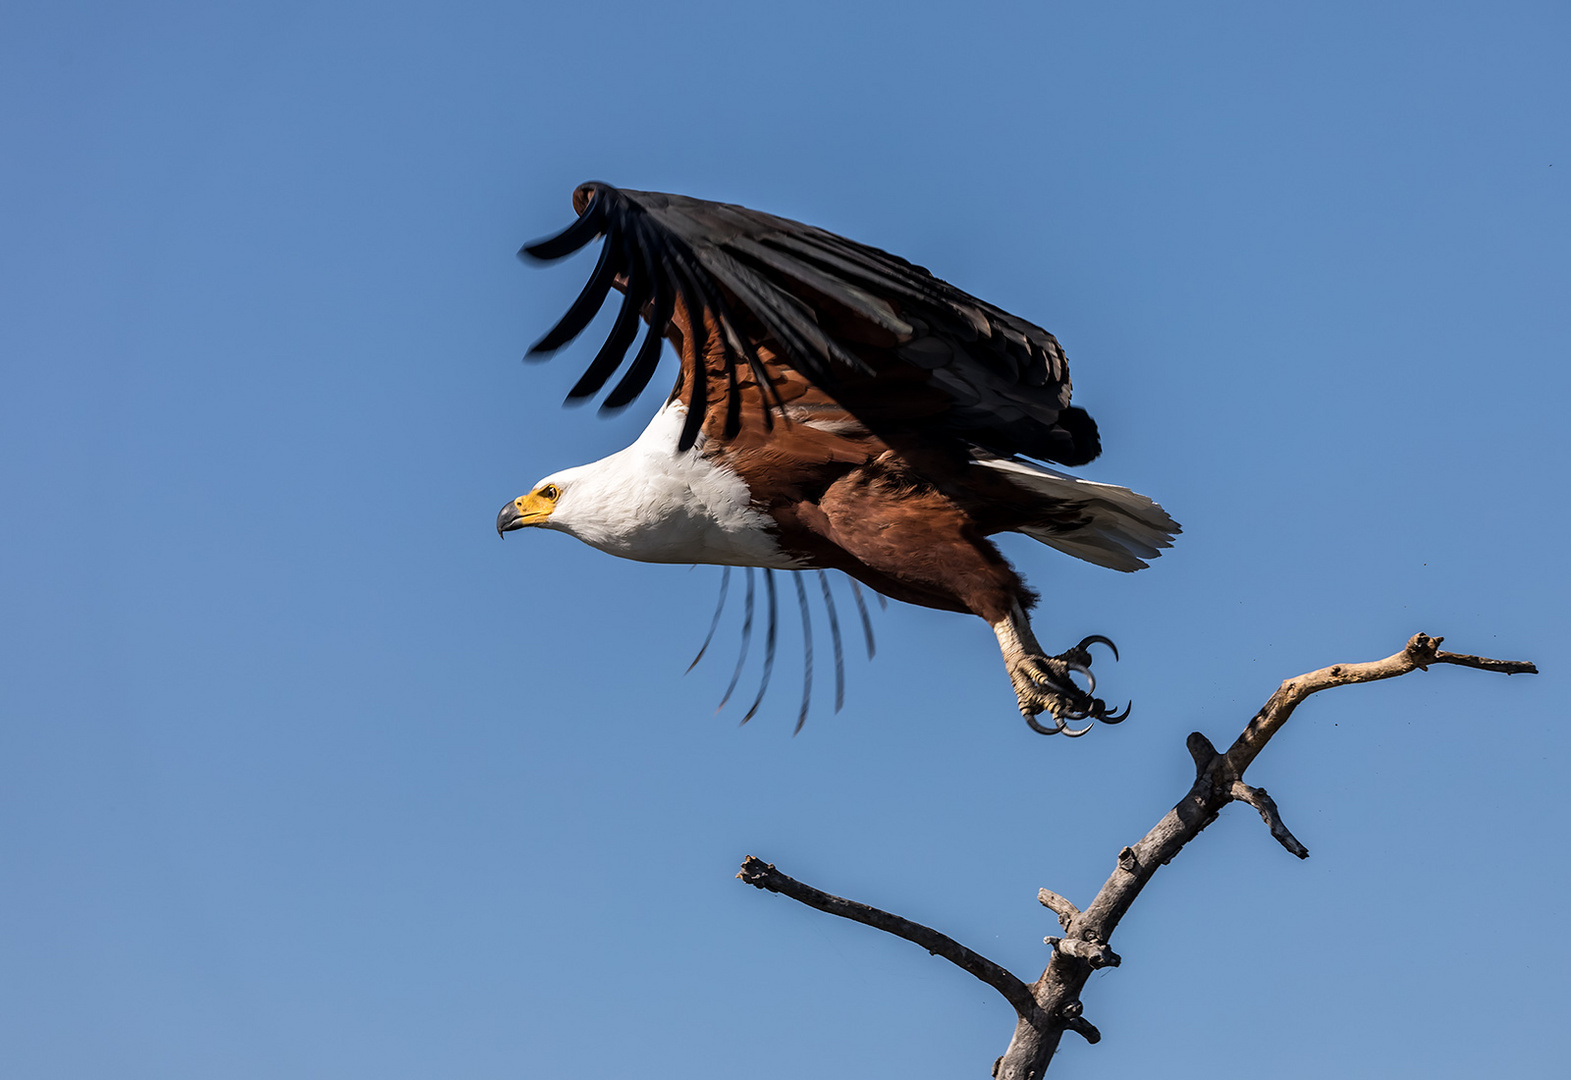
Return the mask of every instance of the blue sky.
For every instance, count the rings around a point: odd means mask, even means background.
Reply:
[[[1013,1027],[995,993],[916,948],[743,887],[731,875],[749,853],[815,885],[928,922],[1031,979],[1046,961],[1041,885],[1086,903],[1115,861],[1187,787],[1186,732],[1229,740],[1281,678],[1333,662],[1383,657],[1420,629],[1463,651],[1540,661],[1536,679],[1444,669],[1321,696],[1304,707],[1252,770],[1314,855],[1300,864],[1236,806],[1154,881],[1114,941],[1126,964],[1091,980],[1085,1006],[1104,1043],[1067,1042],[1058,1068],[1083,1076],[1209,1076],[1218,1037],[1274,1078],[1556,1076],[1569,1052],[1562,823],[1565,759],[1567,348],[1571,344],[1567,9],[1547,4],[542,5],[88,5],[13,3],[0,18],[0,371],[0,646],[0,1056],[27,1078],[560,1076],[594,1063],[651,1076],[853,1074],[983,1076]],[[1100,672],[1109,697],[1136,699],[1132,720],[1075,742],[1040,739],[1020,724],[991,634],[978,620],[895,605],[876,615],[879,657],[849,662],[848,703],[791,738],[801,646],[789,616],[771,702],[750,725],[714,711],[732,662],[729,648],[682,676],[707,627],[719,571],[620,563],[558,535],[493,535],[496,509],[545,474],[625,446],[645,422],[674,366],[622,417],[559,408],[595,343],[541,366],[518,361],[577,291],[589,266],[525,267],[515,248],[568,222],[572,186],[589,179],[745,203],[881,245],[1058,334],[1107,450],[1084,474],[1152,494],[1185,525],[1179,544],[1147,572],[1118,576],[1021,540],[1007,550],[1045,598],[1037,628],[1051,648],[1104,632],[1125,654]]]

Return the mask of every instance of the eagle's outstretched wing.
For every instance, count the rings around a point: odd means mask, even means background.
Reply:
[[[725,432],[736,433],[740,406],[739,370],[745,370],[769,400],[770,364],[789,364],[874,431],[920,427],[927,437],[949,437],[1003,455],[1021,454],[1074,466],[1092,460],[1100,450],[1095,424],[1084,411],[1070,405],[1070,379],[1065,355],[1052,333],[979,300],[896,256],[807,225],[736,206],[659,193],[622,190],[596,181],[573,192],[578,221],[558,235],[526,246],[520,254],[544,260],[561,259],[600,235],[606,239],[590,281],[563,317],[530,351],[550,354],[577,336],[598,312],[613,285],[626,293],[610,335],[568,397],[581,398],[596,394],[625,361],[644,317],[651,325],[625,373],[602,404],[612,409],[627,405],[646,387],[659,361],[662,339],[679,305],[690,315],[677,386],[690,410],[680,443],[683,450],[694,443],[711,403],[710,381],[727,387]],[[707,378],[688,377],[700,362],[708,365]]]

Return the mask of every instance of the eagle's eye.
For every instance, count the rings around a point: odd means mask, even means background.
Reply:
[[[541,488],[538,493],[543,499],[554,501],[559,498],[560,492],[559,488],[553,484],[548,484]]]

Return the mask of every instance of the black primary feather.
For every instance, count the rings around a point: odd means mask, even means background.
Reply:
[[[741,722],[746,723],[755,715],[767,691],[773,668],[777,638],[777,595],[772,570],[764,567],[763,574],[766,590],[768,621],[766,633],[765,655],[760,684],[756,698]]]
[[[817,573],[825,605],[831,636],[831,640],[835,663],[835,709],[837,713],[842,709],[844,700],[844,664],[841,634],[836,609],[827,574],[820,568]]]
[[[616,261],[613,257],[614,244],[608,241],[603,246],[591,278],[558,323],[530,348],[529,355],[547,354],[555,351],[576,337],[593,319],[603,305],[617,274]]]
[[[554,261],[577,251],[602,232],[606,199],[597,191],[589,202],[584,211],[575,222],[556,235],[524,246],[518,254],[522,257],[530,257],[542,261]]]
[[[658,364],[664,340],[663,334],[674,308],[672,283],[664,272],[663,259],[658,251],[652,252],[648,245],[639,245],[639,251],[645,258],[645,267],[653,283],[653,311],[644,341],[630,366],[620,382],[603,401],[601,407],[602,412],[617,410],[631,403],[648,384]]]
[[[866,605],[863,599],[860,584],[852,577],[851,584],[854,598],[864,633],[868,659],[873,660],[876,651],[873,628]]]
[[[724,708],[739,681],[749,649],[752,632],[755,606],[755,593],[753,567],[746,568],[746,588],[744,610],[744,621],[738,658],[733,674],[720,703],[716,709],[717,713]]]
[[[913,328],[898,317],[890,304],[806,262],[776,248],[747,238],[737,238],[731,244],[750,264],[765,271],[774,270],[787,275],[817,295],[819,299],[844,307],[886,331],[892,337],[897,338],[912,334]]]
[[[798,599],[802,622],[804,649],[804,675],[802,700],[793,734],[799,733],[805,723],[809,710],[813,677],[814,660],[812,627],[807,596],[800,573],[793,573],[793,579]]]
[[[703,657],[712,641],[721,618],[727,597],[731,567],[723,566],[721,586],[711,625],[703,643],[686,671],[690,673]]]
[[[723,433],[723,437],[728,440],[733,438],[739,433],[741,425],[741,398],[735,364],[731,363],[727,365],[727,410]]]
[[[702,250],[699,256],[705,267],[727,286],[745,308],[760,316],[773,335],[783,344],[793,365],[822,387],[835,382],[833,363],[837,362],[851,368],[871,373],[866,364],[850,355],[820,329],[810,307],[791,293],[776,288],[740,261],[717,249]]]
[[[581,378],[568,393],[569,401],[591,396],[599,391],[625,359],[626,352],[637,335],[643,306],[649,299],[649,281],[636,267],[629,274],[627,288],[610,334]]]
[[[772,430],[774,413],[777,409],[784,417],[784,407],[777,390],[752,345],[737,333],[734,326],[735,317],[730,305],[723,295],[703,273],[695,273],[693,281],[705,307],[715,313],[727,349],[725,359],[728,375],[729,408],[739,412],[740,406],[735,372],[737,355],[742,356],[753,374],[766,404],[763,415],[766,430]],[[769,406],[773,396],[773,409]]]
[[[840,712],[844,704],[845,680],[844,648],[837,607],[828,575],[824,570],[816,570],[828,621],[835,664],[835,712]],[[796,730],[800,731],[808,714],[815,667],[815,653],[809,601],[799,575],[794,578],[803,622],[804,650],[804,690]],[[749,651],[755,611],[755,597],[752,567],[745,567],[747,581],[740,649],[732,675],[716,712],[724,708],[739,682]],[[777,639],[775,590],[770,570],[765,569],[765,581],[768,591],[770,623],[763,670],[757,697],[742,723],[746,723],[759,709],[770,681]],[[705,656],[716,635],[728,597],[731,567],[723,566],[719,593],[709,629],[700,648],[686,670],[690,672]],[[861,622],[869,660],[876,654],[872,623],[857,580],[848,577]]]
[[[685,452],[696,444],[707,408],[708,396],[708,371],[695,364],[690,372],[693,382],[689,392],[689,406],[678,441],[678,452]],[[695,292],[691,272],[681,265],[679,286],[684,306],[689,314],[689,329],[692,339],[689,344],[692,354],[701,357],[706,356],[709,342],[708,325],[694,303]],[[733,436],[736,432],[730,428],[730,411],[728,410],[726,438]],[[734,365],[728,364],[728,370],[734,372]]]

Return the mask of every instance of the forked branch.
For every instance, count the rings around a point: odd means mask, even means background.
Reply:
[[[1027,985],[1004,968],[938,932],[890,913],[813,889],[749,855],[738,876],[748,884],[784,895],[827,913],[861,922],[918,944],[998,990],[1017,1012],[1017,1026],[1006,1053],[994,1063],[993,1074],[999,1080],[1037,1080],[1044,1074],[1065,1030],[1074,1031],[1095,1044],[1101,1035],[1083,1015],[1080,993],[1093,970],[1119,965],[1119,958],[1108,945],[1112,932],[1150,878],[1219,815],[1228,802],[1239,801],[1254,807],[1282,847],[1301,859],[1309,853],[1285,826],[1275,801],[1262,789],[1244,784],[1243,773],[1305,698],[1324,689],[1396,677],[1440,663],[1508,674],[1537,673],[1534,664],[1445,652],[1439,648],[1443,639],[1419,633],[1395,655],[1366,663],[1339,664],[1285,680],[1223,755],[1202,733],[1192,733],[1187,744],[1197,770],[1191,789],[1138,843],[1119,852],[1113,873],[1084,911],[1057,893],[1042,888],[1037,899],[1057,915],[1065,936],[1044,939],[1055,948],[1052,958],[1037,982]]]

